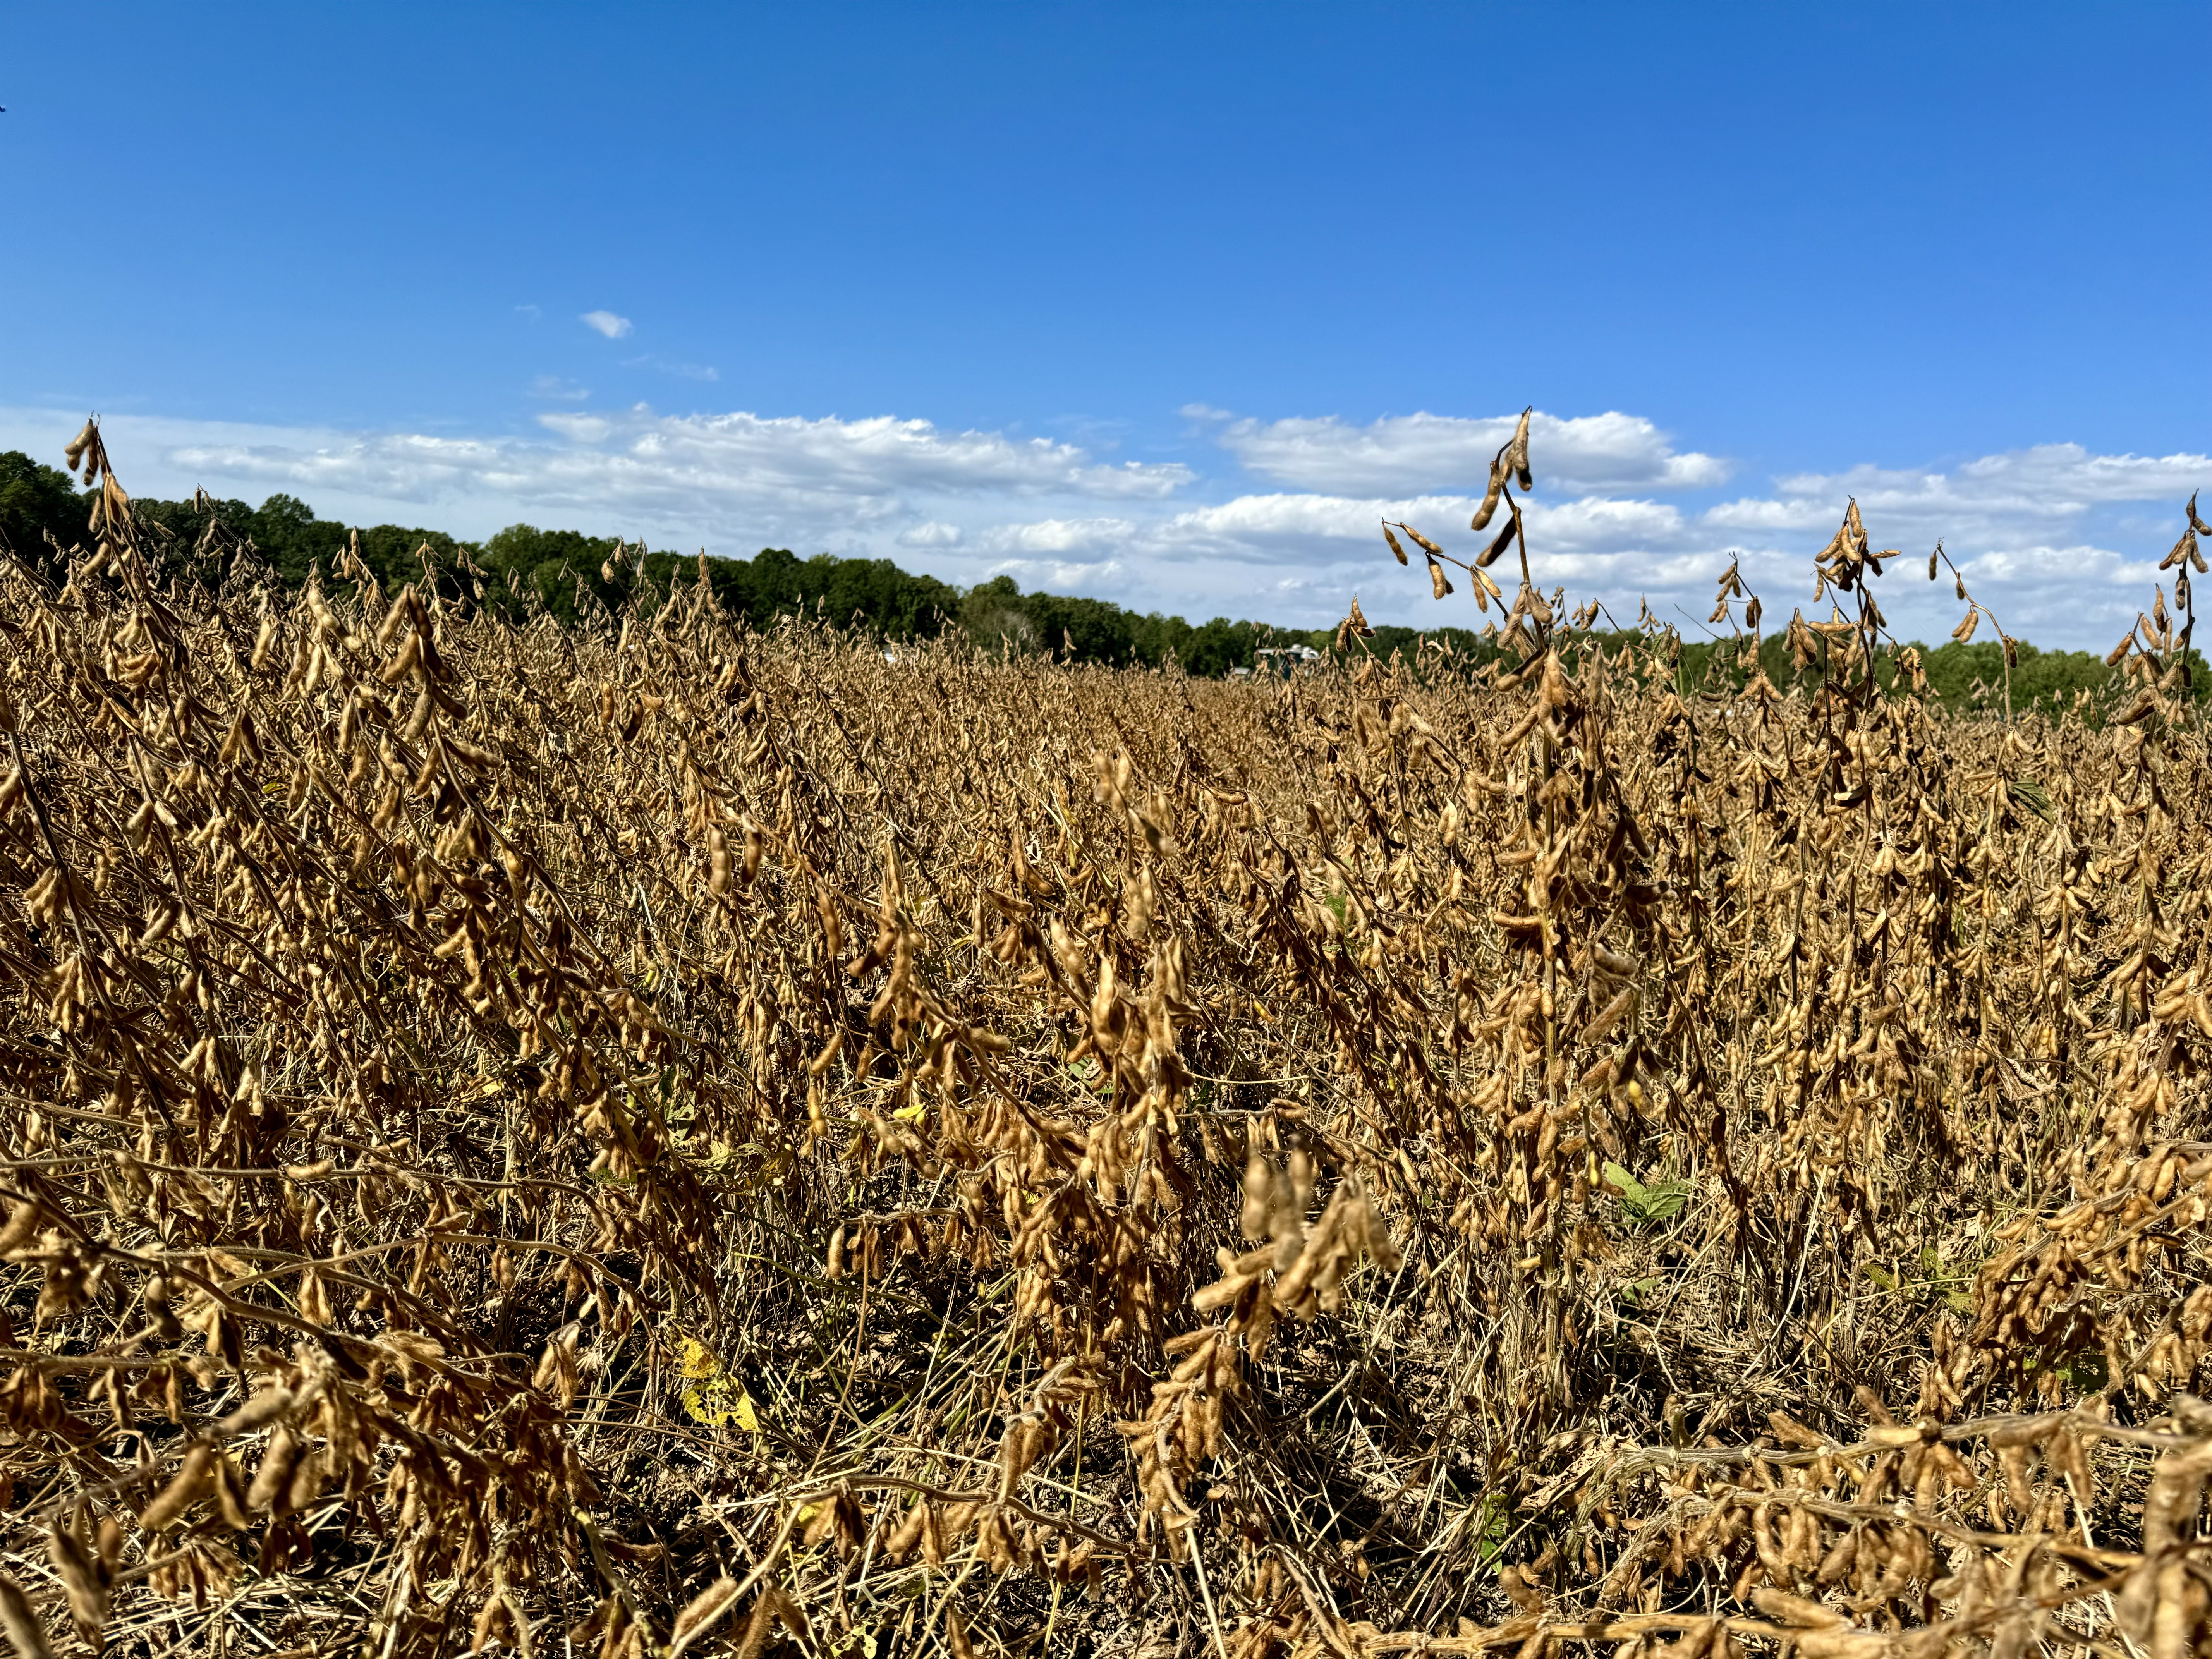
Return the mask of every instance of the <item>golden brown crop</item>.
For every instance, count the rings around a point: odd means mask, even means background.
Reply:
[[[2206,1644],[2212,1411],[2192,1399],[2211,1340],[2205,734],[2185,691],[2194,510],[2177,584],[2117,655],[2112,718],[1946,720],[1928,708],[1869,592],[1881,564],[1854,507],[1816,573],[1854,611],[1787,626],[1821,690],[1678,683],[1669,634],[1608,646],[1526,580],[1526,428],[1492,472],[1506,525],[1467,568],[1518,666],[1471,673],[1444,653],[1243,685],[866,643],[795,624],[763,638],[727,621],[703,580],[577,629],[503,623],[432,579],[390,594],[355,560],[295,599],[255,584],[246,550],[221,593],[167,582],[92,430],[73,456],[101,486],[94,538],[58,590],[19,563],[1,573],[0,916],[2,1632],[18,1650],[368,1652],[1376,1654],[1873,1655],[2058,1650],[2175,1659]],[[1510,544],[1524,560],[1514,604],[1486,573]],[[1443,547],[1405,527],[1445,595]]]

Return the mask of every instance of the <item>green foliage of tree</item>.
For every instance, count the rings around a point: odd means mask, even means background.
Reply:
[[[486,603],[514,616],[539,605],[567,624],[576,621],[580,605],[595,603],[611,611],[627,600],[633,582],[632,566],[636,553],[616,538],[597,538],[570,530],[545,530],[519,523],[498,532],[471,552],[473,560],[486,574]]]
[[[1097,599],[1038,592],[1024,595],[1012,577],[1002,574],[970,590],[959,601],[958,619],[963,629],[980,648],[1048,653],[1072,661],[1119,666],[1162,667],[1172,662],[1193,676],[1218,678],[1255,665],[1257,650],[1270,644],[1327,641],[1329,636],[1218,617],[1195,626],[1181,617],[1141,613]]]
[[[39,463],[21,452],[0,452],[0,544],[24,560],[41,568],[52,568],[55,543],[65,550],[82,542],[87,533],[88,507],[68,474]]]
[[[2111,686],[2116,673],[2099,654],[2088,652],[2045,651],[2021,641],[2017,647],[2017,661],[2011,672],[2011,704],[2015,714],[2035,708],[2054,714],[2071,707],[2083,691],[2099,697]],[[2002,644],[1992,641],[1968,645],[1952,641],[1923,653],[1923,665],[1931,695],[1954,708],[1981,704],[2002,709],[2006,676]],[[2191,677],[2200,701],[2212,691],[2201,654],[2191,649]]]

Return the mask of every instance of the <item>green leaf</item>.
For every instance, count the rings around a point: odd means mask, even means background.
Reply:
[[[1509,1502],[1502,1493],[1492,1492],[1485,1494],[1480,1503],[1477,1547],[1478,1558],[1486,1565],[1492,1565],[1510,1535],[1511,1523]]]
[[[1653,1221],[1670,1219],[1685,1207],[1689,1194],[1688,1183],[1668,1180],[1645,1189],[1644,1202],[1639,1206],[1642,1212],[1640,1218]]]
[[[2064,1365],[2064,1373],[2069,1384],[2084,1393],[2100,1393],[2109,1386],[2111,1380],[2109,1363],[2104,1352],[2098,1349],[2084,1349],[2069,1358]]]
[[[2008,780],[2007,789],[2012,804],[2023,808],[2046,822],[2055,821],[2055,814],[2048,792],[2042,786],[2029,780]]]
[[[1620,1194],[1625,1216],[1632,1224],[1644,1225],[1671,1219],[1683,1210],[1692,1190],[1689,1182],[1668,1177],[1648,1184],[1638,1181],[1618,1163],[1607,1162],[1601,1166],[1605,1182]]]

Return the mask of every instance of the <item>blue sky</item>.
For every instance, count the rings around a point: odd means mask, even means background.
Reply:
[[[883,554],[962,582],[993,574],[1188,613],[1332,622],[1355,590],[1373,617],[1435,619],[1424,580],[1389,563],[1372,526],[1386,511],[1457,547],[1500,420],[1534,403],[1537,575],[1615,605],[1709,610],[1712,579],[1739,554],[1772,615],[1809,600],[1808,562],[1854,493],[1876,540],[1923,556],[1940,534],[2013,630],[2046,644],[2109,644],[2148,596],[2189,491],[2212,480],[2212,318],[2204,267],[2212,129],[2203,92],[2212,6],[517,6],[21,9],[0,47],[0,155],[12,202],[0,273],[0,442],[55,459],[76,420],[100,410],[125,482],[143,492],[297,493],[324,512],[482,532],[520,518],[736,554],[763,545]],[[1899,574],[1884,604],[1906,628],[1941,637],[1957,605]]]

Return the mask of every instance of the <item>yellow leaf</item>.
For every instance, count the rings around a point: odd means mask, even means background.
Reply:
[[[896,1109],[892,1115],[896,1119],[911,1122],[921,1121],[926,1115],[927,1109],[924,1103],[918,1103]]]
[[[755,1406],[749,1395],[741,1391],[738,1395],[729,1413],[730,1419],[746,1432],[759,1436],[762,1431]]]

